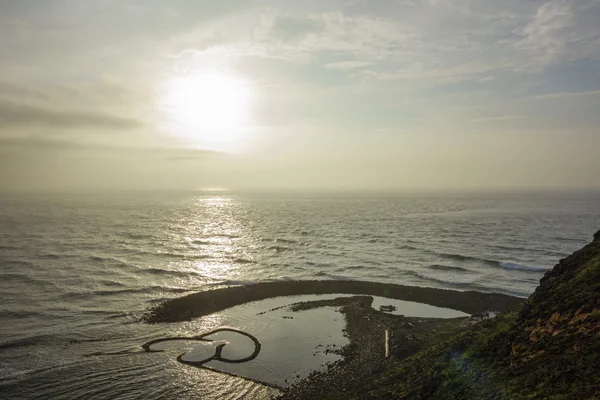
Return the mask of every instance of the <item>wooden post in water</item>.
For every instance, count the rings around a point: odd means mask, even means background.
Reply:
[[[388,358],[389,356],[389,331],[387,328],[385,331],[385,357]]]

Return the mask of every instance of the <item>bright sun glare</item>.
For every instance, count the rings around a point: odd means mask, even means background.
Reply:
[[[167,84],[164,103],[173,130],[178,134],[184,135],[192,140],[197,145],[221,150],[230,149],[245,132],[249,123],[251,94],[250,89],[246,82],[232,75],[211,71],[179,76],[172,79]]]

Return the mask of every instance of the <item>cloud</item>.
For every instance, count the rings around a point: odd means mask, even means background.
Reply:
[[[523,29],[524,38],[516,44],[516,47],[526,51],[530,58],[528,62],[543,67],[554,64],[586,59],[597,59],[600,55],[600,30],[596,27],[600,16],[600,2],[596,1],[566,0],[553,0],[544,3],[539,7],[531,20]]]
[[[515,115],[507,115],[495,116],[487,117],[472,119],[471,122],[474,123],[493,123],[501,121],[514,120],[523,119],[524,117],[523,115],[519,115],[513,114]]]
[[[572,92],[562,92],[546,94],[533,96],[529,97],[529,99],[550,99],[554,98],[558,99],[563,98],[567,98],[587,96],[600,96],[600,90],[592,90],[594,91]]]
[[[596,28],[600,13],[600,1],[561,0],[524,2],[508,1],[501,6],[495,1],[483,0],[475,6],[469,2],[408,2],[391,6],[369,7],[368,12],[353,15],[347,8],[334,12],[306,13],[298,16],[293,20],[304,26],[319,25],[319,35],[299,35],[294,42],[275,45],[269,42],[269,36],[257,36],[252,44],[257,45],[269,56],[276,56],[291,60],[308,60],[329,55],[336,59],[323,63],[326,68],[349,68],[354,65],[338,58],[358,59],[371,65],[372,77],[386,79],[421,79],[450,81],[454,78],[465,79],[478,79],[485,73],[491,75],[508,71],[519,74],[542,70],[565,62],[598,58],[600,54],[600,31]],[[275,26],[280,17],[271,15],[263,18],[263,24]]]
[[[7,150],[32,151],[30,150],[47,152],[52,151],[69,151],[90,149],[90,145],[85,145],[75,142],[60,140],[55,140],[42,137],[31,136],[19,137],[10,136],[12,137],[0,137],[0,149]]]
[[[346,70],[351,69],[356,69],[366,67],[374,64],[374,62],[368,61],[345,61],[343,62],[329,63],[325,65],[325,68],[332,69]]]
[[[57,139],[40,136],[25,136],[13,137],[0,137],[0,149],[5,150],[14,150],[23,153],[30,153],[33,151],[38,151],[48,155],[60,153],[77,154],[114,156],[121,157],[141,156],[161,159],[167,161],[190,161],[204,159],[207,157],[222,155],[222,153],[212,150],[184,147],[175,147],[171,146],[159,147],[117,145],[104,143],[79,142],[71,140]]]
[[[274,37],[286,41],[294,41],[302,38],[309,34],[321,32],[325,27],[323,23],[319,20],[303,18],[289,15],[277,15],[272,22],[270,34]]]
[[[139,102],[139,98],[143,98],[138,87],[137,94],[132,88],[121,83],[116,80],[103,76],[98,76],[80,82],[68,84],[54,84],[46,82],[33,87],[25,83],[0,81],[0,100],[10,101],[19,100],[19,101],[58,104],[70,104],[76,106],[84,105],[91,107],[107,104],[132,105]]]
[[[518,75],[543,72],[547,68],[564,63],[595,58],[600,52],[600,40],[596,22],[600,17],[600,3],[595,0],[535,0],[528,2],[507,0],[501,4],[494,0],[468,1],[394,1],[383,0],[373,4],[361,1],[335,1],[325,4],[310,0],[300,8],[291,4],[271,3],[269,8],[245,8],[206,22],[190,29],[189,25],[174,33],[167,46],[181,64],[218,62],[231,63],[246,59],[260,58],[275,64],[282,60],[298,64],[318,63],[321,68],[337,70],[366,68],[362,72],[346,76],[348,80],[410,80],[430,86],[462,81],[494,80],[498,75],[509,73]]]
[[[0,97],[15,98],[19,98],[40,100],[47,99],[48,96],[44,93],[40,91],[33,89],[23,85],[17,85],[13,83],[4,82],[0,82]]]
[[[488,75],[511,69],[511,65],[505,62],[499,62],[495,63],[479,61],[465,62],[457,66],[430,66],[420,63],[416,63],[396,69],[388,68],[386,69],[370,68],[362,72],[362,76],[379,80],[405,80],[420,81],[423,86],[427,86],[454,83],[466,81],[473,81],[482,83],[493,80],[493,76]]]
[[[96,112],[59,110],[9,101],[0,100],[0,128],[13,128],[32,127],[55,128],[97,128],[120,129],[131,129],[143,127],[142,121]]]
[[[308,13],[293,14],[289,13],[268,12],[256,15],[241,15],[218,21],[183,34],[174,40],[174,47],[183,46],[181,50],[174,53],[178,55],[189,54],[196,56],[216,55],[231,58],[253,56],[303,62],[311,59],[319,53],[330,52],[366,55],[365,60],[369,61],[393,50],[394,43],[405,35],[404,29],[398,27],[394,22],[382,17],[370,16],[353,17],[340,12]],[[198,45],[193,48],[193,42]]]

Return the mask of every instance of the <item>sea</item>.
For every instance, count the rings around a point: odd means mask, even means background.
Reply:
[[[568,192],[547,193],[445,194],[285,193],[238,194],[223,192],[163,192],[159,193],[0,195],[0,396],[4,399],[122,399],[271,398],[274,389],[248,380],[179,364],[175,358],[144,353],[140,345],[161,335],[192,334],[200,327],[195,322],[149,325],[140,321],[144,313],[164,300],[224,286],[286,280],[361,280],[450,289],[503,293],[521,297],[530,296],[547,270],[590,241],[600,226],[600,193]]]

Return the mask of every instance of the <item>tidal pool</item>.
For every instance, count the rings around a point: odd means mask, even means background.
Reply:
[[[344,334],[345,320],[338,307],[327,306],[301,311],[291,311],[290,306],[300,302],[309,302],[356,296],[345,294],[330,294],[326,295],[305,295],[278,297],[244,304],[184,324],[182,331],[190,332],[186,336],[193,336],[216,329],[226,327],[242,331],[255,337],[260,343],[260,351],[256,357],[250,361],[238,363],[221,361],[219,357],[210,360],[221,345],[220,356],[229,360],[239,360],[248,357],[255,349],[255,344],[251,339],[236,332],[226,331],[217,332],[203,337],[203,341],[178,340],[153,344],[149,349],[168,351],[175,350],[181,353],[181,362],[203,362],[203,367],[243,377],[277,387],[284,388],[288,386],[295,380],[303,378],[313,371],[324,368],[328,364],[341,359],[340,350],[350,342]],[[383,305],[390,305],[395,307],[393,314],[410,317],[439,318],[468,317],[464,312],[424,304],[372,296],[374,300],[372,306],[377,310]]]

